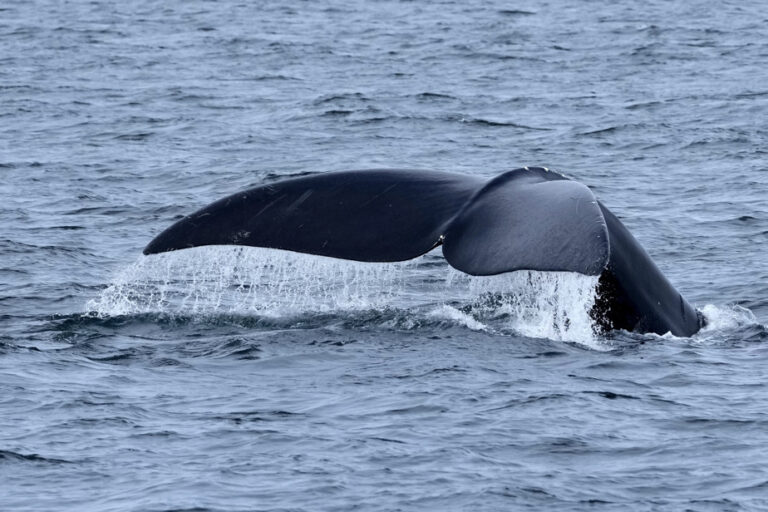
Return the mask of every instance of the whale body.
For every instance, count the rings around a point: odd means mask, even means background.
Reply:
[[[176,222],[156,237],[143,249],[146,255],[206,245],[241,245],[272,248],[367,262],[392,262],[413,259],[441,245],[448,264],[471,275],[492,275],[519,270],[566,271],[599,276],[596,301],[591,313],[599,328],[689,336],[701,329],[703,318],[668,281],[634,237],[585,185],[542,167],[527,167],[509,171],[489,180],[473,176],[434,171],[382,169],[315,174],[260,186],[223,198]]]

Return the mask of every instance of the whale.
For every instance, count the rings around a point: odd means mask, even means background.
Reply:
[[[662,273],[645,250],[623,224],[584,184],[544,167],[522,167],[490,178],[440,171],[405,169],[375,169],[311,174],[261,185],[220,199],[175,222],[150,241],[142,253],[149,255],[207,245],[237,245],[270,248],[365,262],[391,262],[409,260],[441,247],[447,264],[470,275],[485,276],[522,270],[572,272],[598,277],[595,300],[590,315],[599,331],[623,330],[633,332],[693,336],[705,323],[703,315],[687,302]]]

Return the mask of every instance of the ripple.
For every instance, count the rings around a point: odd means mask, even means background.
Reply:
[[[91,3],[89,1],[3,3],[0,114],[2,118],[0,276],[0,460],[3,509],[18,511],[69,509],[226,511],[264,510],[406,510],[763,509],[767,478],[765,371],[768,360],[765,169],[765,29],[757,4],[605,2],[601,6],[555,1],[546,8],[475,2],[306,3],[299,7],[245,2]],[[407,264],[373,268],[225,251],[181,253],[169,259],[137,259],[149,239],[174,219],[234,190],[329,170],[396,167],[446,170],[490,177],[505,169],[537,163],[562,170],[592,187],[622,218],[675,286],[702,309],[710,324],[692,339],[618,332],[596,337],[585,313],[593,289],[588,279],[528,274],[484,281],[453,274],[438,254]]]
[[[47,464],[51,464],[55,465],[62,464],[71,464],[72,462],[67,460],[45,457],[35,454],[23,454],[5,450],[0,450],[0,463],[11,463],[15,462]]]

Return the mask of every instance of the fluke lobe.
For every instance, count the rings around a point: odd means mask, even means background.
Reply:
[[[542,167],[528,167],[509,171],[489,180],[445,172],[410,170],[373,170],[326,173],[291,179],[242,191],[213,203],[171,225],[144,248],[146,255],[205,245],[244,245],[287,250],[366,262],[390,262],[412,259],[441,245],[448,264],[470,275],[491,275],[519,270],[568,271],[600,276],[596,302],[591,313],[600,328],[690,336],[700,329],[704,318],[674,288],[623,224],[584,185]]]

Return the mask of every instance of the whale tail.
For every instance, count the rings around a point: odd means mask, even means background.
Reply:
[[[430,171],[398,170],[351,171],[312,175],[253,188],[221,199],[176,222],[146,245],[145,255],[205,245],[244,245],[280,249],[360,261],[387,262],[412,259],[442,245],[445,258],[451,266],[472,275],[491,275],[518,270],[568,271],[601,276],[593,316],[599,326],[662,334],[691,335],[701,327],[700,317],[668,281],[623,224],[596,199],[588,187],[542,167],[514,169],[488,181],[475,177]]]
[[[524,168],[507,172],[487,182],[479,178],[432,171],[391,170],[350,171],[313,175],[258,187],[221,199],[182,219],[164,231],[148,244],[143,253],[151,254],[205,245],[241,245],[274,248],[360,261],[399,261],[415,258],[440,245],[448,262],[457,269],[473,275],[489,275],[523,269],[572,271],[593,275],[599,274],[608,262],[609,250],[607,227],[595,197],[586,186],[543,168]]]

